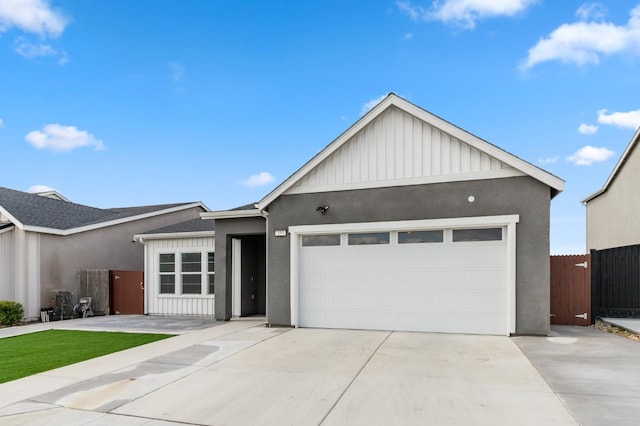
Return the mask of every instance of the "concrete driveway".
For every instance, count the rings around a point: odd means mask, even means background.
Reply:
[[[538,370],[572,413],[579,423],[586,426],[607,424],[619,426],[640,424],[640,342],[634,341],[589,327],[552,326],[552,336],[546,337],[514,337],[514,341]]]
[[[559,399],[511,339],[504,337],[340,330],[267,328],[259,321],[232,321],[136,348],[0,385],[0,423],[4,425],[69,424],[112,424],[135,425],[191,424],[202,425],[275,425],[468,424],[568,425],[576,423]]]

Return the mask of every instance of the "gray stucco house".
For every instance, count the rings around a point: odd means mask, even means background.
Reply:
[[[40,308],[47,306],[51,290],[68,290],[78,294],[77,273],[79,269],[143,270],[143,247],[132,241],[133,234],[195,218],[209,210],[200,202],[103,209],[72,203],[58,193],[33,194],[0,187],[0,299],[17,301],[23,305],[26,318],[39,318]]]
[[[640,181],[640,129],[638,129],[622,155],[602,188],[582,201],[586,205],[587,233],[587,251],[598,250],[640,244],[640,218],[638,214],[640,210],[640,194],[638,188]]]
[[[375,329],[508,335],[515,333],[546,334],[549,330],[549,220],[551,199],[563,190],[565,181],[465,131],[392,93],[258,203],[234,210],[203,213],[202,218],[215,221],[215,318],[228,321],[234,315],[266,314],[268,325],[334,328]]]

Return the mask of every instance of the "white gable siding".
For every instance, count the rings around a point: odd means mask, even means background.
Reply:
[[[215,237],[202,237],[200,238],[190,238],[155,240],[149,240],[145,242],[145,301],[146,313],[160,315],[214,315],[215,295],[177,295],[159,294],[159,267],[158,262],[160,253],[173,253],[200,252],[205,253],[215,251]],[[177,262],[179,256],[175,256]]]
[[[0,300],[14,300],[14,285],[15,281],[14,266],[14,231],[6,231],[0,233]]]
[[[284,193],[290,194],[404,185],[515,176],[525,175],[523,173],[463,142],[416,117],[392,106],[334,153]]]

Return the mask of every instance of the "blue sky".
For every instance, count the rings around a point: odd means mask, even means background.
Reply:
[[[74,202],[101,207],[201,201],[214,211],[259,200],[358,119],[378,99],[392,91],[431,112],[566,180],[566,190],[552,201],[552,253],[584,252],[585,212],[579,201],[601,187],[640,123],[640,1],[500,0],[305,1],[109,0],[0,0],[0,145],[3,157],[0,186],[26,191],[41,186],[55,189]]]

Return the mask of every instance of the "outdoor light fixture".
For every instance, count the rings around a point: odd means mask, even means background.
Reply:
[[[321,205],[323,206],[318,206],[316,209],[316,211],[320,212],[323,216],[326,213],[329,208],[329,206],[327,205]]]

